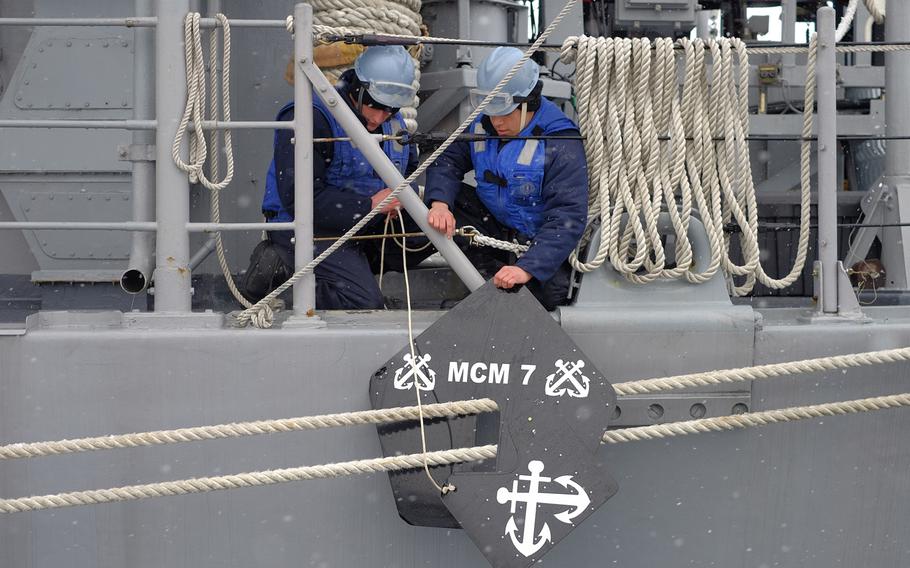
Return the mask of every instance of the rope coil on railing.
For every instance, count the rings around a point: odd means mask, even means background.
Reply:
[[[590,261],[582,262],[574,252],[570,260],[577,271],[592,272],[609,259],[615,270],[634,283],[645,283],[660,279],[680,279],[699,284],[711,278],[721,268],[732,277],[745,278],[733,291],[737,296],[749,293],[756,282],[776,290],[790,285],[800,276],[807,257],[810,228],[810,144],[804,140],[801,155],[801,201],[800,236],[793,268],[780,280],[767,276],[760,263],[757,202],[751,172],[748,142],[748,51],[741,39],[679,40],[617,39],[580,36],[566,39],[561,60],[576,63],[579,125],[584,138],[589,170],[589,223],[579,251],[598,230],[601,240]],[[706,231],[711,256],[703,268],[695,267],[688,233],[691,217],[697,213]],[[816,42],[812,39],[808,63],[803,138],[811,136]],[[676,242],[675,266],[668,267],[659,227],[661,210],[666,209]],[[729,237],[723,230],[732,223],[741,228],[740,247],[745,262],[736,265],[731,258]],[[679,91],[675,53],[680,50],[684,61],[683,88]]]

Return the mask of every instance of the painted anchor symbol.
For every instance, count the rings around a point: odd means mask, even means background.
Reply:
[[[558,477],[554,479],[540,475],[544,468],[543,461],[533,460],[528,463],[528,469],[531,475],[520,475],[513,482],[511,491],[504,487],[499,488],[497,492],[497,501],[501,504],[511,503],[510,508],[512,515],[506,525],[504,534],[508,535],[516,549],[526,557],[530,557],[541,549],[547,542],[551,542],[552,538],[549,526],[545,521],[535,539],[535,530],[538,505],[544,504],[570,507],[564,511],[555,514],[554,517],[562,523],[569,524],[587,508],[590,503],[590,499],[585,490],[568,475]],[[540,492],[540,484],[552,481],[574,492],[562,494]],[[516,506],[519,502],[525,503],[525,516],[522,537],[518,538],[518,527],[514,517]],[[520,493],[518,489],[518,481],[529,481],[528,493]]]
[[[394,377],[394,388],[401,390],[408,390],[416,381],[417,389],[427,391],[435,389],[435,383],[436,373],[427,365],[431,359],[431,355],[427,354],[413,358],[410,353],[406,353],[403,358],[407,365],[403,366],[396,370]]]
[[[580,398],[584,398],[588,396],[590,388],[590,383],[589,378],[581,374],[581,370],[585,365],[584,360],[578,360],[575,364],[571,365],[561,359],[557,359],[555,363],[557,368],[557,373],[550,374],[546,379],[545,390],[546,395],[551,396],[561,396],[566,393],[571,397]],[[571,383],[572,390],[562,386],[567,382]]]

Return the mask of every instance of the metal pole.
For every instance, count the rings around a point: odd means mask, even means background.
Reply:
[[[191,308],[191,275],[188,267],[189,255],[189,234],[185,226],[189,219],[189,185],[187,176],[176,167],[171,156],[171,148],[187,95],[185,82],[178,79],[185,75],[183,47],[184,43],[183,22],[189,6],[188,0],[157,0],[158,25],[156,31],[156,112],[158,123],[156,138],[156,208],[158,227],[156,242],[155,299],[155,310],[159,312],[189,312]]]
[[[313,260],[314,252],[313,229],[313,108],[311,83],[303,73],[299,65],[294,65],[294,99],[295,103],[294,122],[295,138],[294,151],[295,215],[294,220],[295,232],[295,270],[299,271]],[[294,14],[295,24],[294,47],[294,56],[300,61],[308,63],[312,61],[312,6],[300,3],[295,5]],[[293,287],[293,309],[296,316],[306,316],[315,310],[315,273],[309,272]]]
[[[886,52],[885,61],[886,107],[886,135],[910,132],[910,91],[910,51]],[[910,3],[903,1],[887,2],[887,16],[885,20],[887,42],[910,41]],[[887,145],[886,176],[910,176],[910,141],[889,141]]]
[[[910,127],[910,93],[907,88],[910,83],[910,52],[901,51],[885,54],[885,103],[886,135],[895,135]],[[892,195],[885,218],[900,223],[910,221],[910,141],[888,141],[884,182]],[[886,286],[891,289],[910,290],[910,227],[885,228],[882,233],[882,261],[886,268]],[[905,0],[892,0],[887,3],[887,14],[885,20],[886,42],[910,41],[910,3]]]
[[[159,226],[154,222],[80,222],[58,221],[10,221],[8,222],[0,222],[0,230],[100,230],[133,231],[155,232]]]
[[[260,231],[264,230],[268,231],[277,230],[293,230],[296,224],[291,222],[283,223],[249,222],[247,223],[221,223],[199,222],[187,223],[187,229],[191,232],[201,232],[203,233],[223,231]]]
[[[782,0],[781,4],[782,10],[781,18],[782,20],[782,36],[781,41],[785,44],[791,44],[795,42],[796,10],[796,6],[797,0]],[[795,66],[795,54],[783,54],[781,61],[784,67],[791,67]]]
[[[827,314],[838,313],[837,200],[836,84],[835,21],[835,9],[824,6],[817,11],[817,36],[818,45],[816,75],[817,82],[818,182],[818,194],[819,254],[822,288],[820,300],[821,311]]]
[[[81,120],[59,119],[1,119],[0,128],[66,128],[99,129],[146,130],[155,130],[158,121],[152,120],[143,120],[139,121],[130,119],[124,120]]]
[[[339,100],[338,93],[322,73],[311,61],[298,59],[298,68],[303,67],[304,72],[313,84],[316,92],[350,138],[352,143],[360,150],[382,180],[393,189],[405,181],[400,171],[392,164],[379,145],[374,142],[362,124],[347,104]],[[427,220],[428,210],[415,191],[407,189],[398,194],[398,199],[416,223],[446,260],[454,271],[470,290],[474,290],[484,285],[484,279],[453,241],[429,226]]]
[[[0,26],[24,26],[28,27],[37,26],[84,26],[89,27],[100,26],[104,27],[113,26],[138,27],[154,27],[157,22],[157,18],[153,17],[136,17],[132,18],[0,18]]]
[[[216,247],[216,237],[213,236],[207,240],[197,252],[192,255],[189,262],[190,271],[193,271],[203,262],[209,257]]]
[[[139,120],[151,119],[154,115],[154,31],[147,28],[137,28],[134,32],[134,119]],[[138,293],[146,289],[151,280],[154,265],[153,258],[154,242],[152,234],[136,232],[132,236],[132,244],[128,268],[121,276],[120,283],[125,292]],[[155,207],[155,164],[147,159],[136,159],[132,160],[133,222],[152,221]],[[137,147],[150,148],[155,144],[155,134],[151,131],[144,130],[132,132],[132,144]],[[137,16],[149,16],[153,14],[152,0],[135,0],[135,7]]]
[[[149,130],[155,130],[157,126],[157,121],[152,119],[144,120],[82,120],[60,119],[0,119],[0,128],[65,128],[98,129]],[[283,129],[293,129],[293,124],[286,121],[220,121],[204,120],[203,125],[203,130],[233,130],[256,129],[266,130]],[[194,124],[190,123],[187,127],[191,130],[195,130]]]

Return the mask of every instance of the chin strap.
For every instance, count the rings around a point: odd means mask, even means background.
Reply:
[[[527,102],[522,102],[521,107],[520,125],[517,131],[521,132],[526,126],[527,112]]]

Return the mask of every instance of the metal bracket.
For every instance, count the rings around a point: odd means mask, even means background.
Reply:
[[[822,313],[819,308],[822,304],[818,303],[819,310],[815,315],[824,318],[836,317],[840,319],[849,320],[866,319],[862,310],[849,277],[846,272],[843,262],[837,261],[837,280],[834,284],[837,288],[837,313]],[[824,280],[820,262],[816,261],[813,266],[814,287],[813,298],[816,302],[822,297],[823,289],[826,284]]]
[[[131,144],[129,145],[117,145],[118,161],[137,162],[156,162],[156,145],[150,144]]]
[[[880,226],[885,222],[886,211],[893,208],[893,194],[889,186],[880,182],[869,191],[867,196],[861,202],[860,207],[864,214],[863,224],[868,226],[861,227],[856,231],[852,242],[844,260],[844,265],[850,267],[865,259],[876,237],[880,237],[882,231]]]

